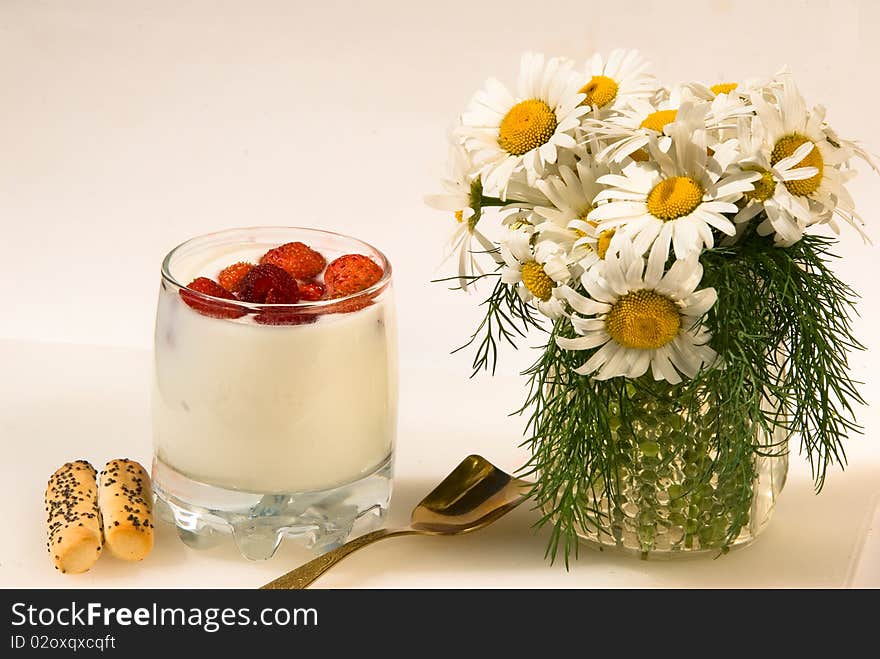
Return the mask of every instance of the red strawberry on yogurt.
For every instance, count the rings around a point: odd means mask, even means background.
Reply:
[[[296,304],[300,299],[299,290],[296,280],[286,271],[278,266],[270,264],[260,264],[249,271],[243,278],[238,286],[239,298],[243,301],[254,303],[283,304]]]
[[[232,319],[239,318],[245,315],[246,311],[239,306],[232,304],[224,303],[222,299],[236,300],[235,296],[218,283],[205,277],[199,277],[191,282],[186,288],[180,290],[180,297],[187,305],[199,313],[206,316],[224,319]]]
[[[260,263],[274,265],[283,269],[296,279],[303,280],[313,279],[323,271],[326,265],[326,259],[319,253],[301,242],[290,242],[270,250],[261,258]]]
[[[349,254],[336,259],[328,265],[324,276],[324,280],[331,298],[345,297],[362,291],[372,286],[380,280],[384,273],[383,269],[370,258],[360,254]]]

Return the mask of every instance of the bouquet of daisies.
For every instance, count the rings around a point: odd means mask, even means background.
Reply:
[[[525,53],[514,89],[493,78],[475,95],[452,132],[450,171],[443,183],[447,194],[428,197],[426,202],[455,216],[451,253],[457,257],[456,287],[470,292],[485,280],[493,283],[485,301],[486,317],[469,342],[476,347],[475,370],[495,367],[500,342],[514,343],[534,326],[550,332],[540,357],[528,373],[531,383],[527,404],[536,498],[554,529],[551,551],[564,539],[566,554],[586,527],[620,542],[614,523],[628,479],[646,457],[681,461],[687,435],[700,434],[701,470],[681,487],[683,497],[726,479],[753,483],[758,456],[785,453],[789,437],[799,436],[820,488],[829,462],[844,460],[842,438],[858,428],[852,406],[861,400],[848,374],[847,351],[862,348],[849,330],[855,295],[828,267],[833,237],[844,224],[861,233],[863,224],[846,189],[856,157],[876,167],[859,143],[839,137],[826,121],[824,107],[808,107],[787,70],[766,79],[708,85],[694,82],[664,88],[637,51],[615,50],[606,58],[596,55],[583,68],[570,60]],[[701,547],[730,547],[749,524],[747,511],[697,536]],[[680,419],[662,445],[631,427],[666,415]],[[648,484],[663,492],[674,476]],[[654,550],[653,534],[640,548]]]

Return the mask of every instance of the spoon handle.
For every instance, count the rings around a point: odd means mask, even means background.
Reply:
[[[303,589],[307,587],[333,566],[350,554],[379,540],[390,537],[414,534],[419,533],[411,528],[397,530],[381,529],[358,537],[316,558],[264,585],[259,589]]]

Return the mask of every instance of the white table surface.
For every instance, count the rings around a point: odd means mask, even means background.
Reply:
[[[815,497],[806,465],[797,456],[771,525],[753,545],[718,559],[696,558],[673,561],[644,561],[607,552],[583,551],[568,573],[560,564],[551,566],[542,558],[547,533],[534,534],[530,527],[537,514],[523,506],[493,526],[468,536],[445,538],[412,537],[388,540],[347,559],[318,582],[321,587],[691,587],[794,586],[801,587],[880,586],[880,542],[866,543],[880,492],[878,452],[866,442],[854,442],[850,454],[852,466],[845,474],[831,473],[825,492]],[[257,564],[242,559],[230,543],[204,552],[183,546],[170,525],[158,525],[155,551],[141,564],[128,564],[105,555],[88,574],[62,575],[52,569],[44,548],[43,490],[46,478],[63,460],[84,457],[98,464],[112,457],[125,456],[148,463],[150,455],[149,395],[150,353],[139,350],[6,341],[0,342],[0,359],[8,375],[0,380],[0,428],[10,459],[3,460],[0,481],[2,512],[12,532],[0,546],[0,585],[38,587],[255,587],[309,559],[307,550],[284,543],[274,558]],[[463,374],[441,369],[415,368],[403,370],[397,478],[388,524],[405,524],[410,508],[470,452],[479,452],[507,471],[519,467],[526,455],[516,447],[521,420],[487,415],[479,402],[488,396],[517,401],[522,387],[518,378],[468,381]]]
[[[131,566],[105,557],[87,575],[63,577],[52,570],[44,550],[42,490],[51,471],[67,460],[85,456],[96,464],[122,455],[149,462],[150,349],[160,258],[179,241],[210,230],[258,224],[313,225],[363,237],[384,249],[394,264],[399,313],[402,392],[396,487],[389,523],[403,523],[413,505],[466,454],[478,451],[508,471],[522,464],[522,420],[505,416],[523,400],[523,382],[516,374],[534,355],[506,353],[497,378],[468,379],[468,357],[447,354],[468,335],[478,315],[476,299],[453,294],[427,281],[450,271],[437,268],[453,220],[422,205],[422,194],[436,192],[446,153],[444,132],[487,76],[513,79],[523,49],[584,59],[595,50],[637,46],[650,58],[662,80],[700,79],[710,83],[767,75],[788,63],[811,103],[824,103],[837,130],[880,151],[880,87],[873,83],[880,54],[880,4],[871,0],[815,0],[793,4],[756,0],[605,3],[597,13],[578,0],[539,4],[526,0],[451,0],[443,3],[256,0],[246,3],[211,0],[135,2],[6,0],[0,3],[0,336],[0,512],[8,530],[0,547],[0,586],[256,586],[307,559],[306,551],[286,545],[266,564],[246,563],[229,547],[198,554],[177,541],[171,528],[160,526],[157,548],[145,563]],[[876,406],[859,412],[867,433],[848,442],[849,468],[832,470],[823,494],[815,497],[805,462],[793,454],[791,475],[770,527],[753,546],[718,560],[651,562],[585,551],[569,572],[542,559],[547,535],[531,533],[535,513],[523,507],[483,532],[462,538],[390,540],[349,559],[319,582],[328,587],[846,586],[880,586],[880,534],[877,530],[880,457]],[[880,397],[880,288],[876,284],[877,248],[864,247],[852,231],[843,234],[837,271],[863,295],[856,331],[870,349],[851,364],[869,402]],[[866,173],[849,186],[872,235],[880,237],[880,178]]]

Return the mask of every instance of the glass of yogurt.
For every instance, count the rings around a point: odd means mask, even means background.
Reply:
[[[152,404],[154,445],[153,481],[161,515],[177,526],[181,538],[191,546],[204,547],[231,533],[242,555],[252,559],[270,558],[284,536],[295,537],[320,552],[342,543],[353,531],[364,532],[378,525],[389,504],[397,417],[397,371],[396,328],[390,263],[378,249],[352,237],[306,228],[258,227],[223,231],[190,239],[169,252],[162,265],[155,334],[155,375]],[[329,264],[346,255],[366,257],[382,271],[366,290],[289,303],[245,301],[223,291],[204,293],[189,288],[198,277],[213,278],[233,263],[257,264],[269,250],[288,243],[301,243],[323,256]],[[324,288],[323,272],[307,283],[299,282],[300,290]]]

